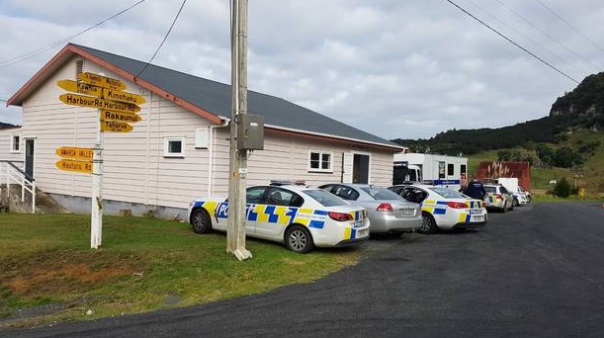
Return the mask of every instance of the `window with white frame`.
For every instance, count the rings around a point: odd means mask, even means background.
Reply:
[[[333,172],[332,160],[333,158],[332,153],[329,152],[311,151],[309,153],[309,171],[314,172]]]
[[[11,152],[19,152],[21,151],[20,144],[21,139],[20,134],[15,134],[11,135]]]
[[[165,137],[164,140],[164,157],[185,157],[185,137]]]

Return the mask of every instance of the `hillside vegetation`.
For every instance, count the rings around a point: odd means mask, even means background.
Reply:
[[[493,129],[487,128],[468,130],[450,130],[440,133],[429,139],[394,139],[393,142],[408,147],[414,152],[426,152],[451,155],[466,154],[469,158],[469,173],[473,174],[480,162],[485,160],[524,161],[530,162],[533,169],[532,174],[534,187],[541,189],[548,189],[550,180],[558,180],[564,177],[574,185],[585,188],[593,194],[604,192],[604,72],[586,77],[573,91],[555,99],[548,116],[536,120],[528,121],[511,126]]]

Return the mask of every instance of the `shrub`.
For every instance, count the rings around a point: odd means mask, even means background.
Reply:
[[[554,195],[558,196],[559,197],[566,198],[570,195],[571,191],[571,187],[568,181],[563,177],[562,179],[557,182],[555,186],[553,191]]]

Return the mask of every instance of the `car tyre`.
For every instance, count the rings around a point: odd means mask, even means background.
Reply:
[[[513,201],[513,206],[511,207],[515,207],[519,206],[519,202],[517,198],[514,198]]]
[[[207,211],[203,208],[199,208],[192,211],[190,222],[195,233],[200,234],[208,233],[212,231],[211,219]]]
[[[507,201],[504,201],[504,204],[501,210],[502,213],[506,213],[508,208],[507,205]]]
[[[422,214],[423,222],[422,220],[422,225],[418,231],[421,233],[426,234],[432,234],[436,232],[437,230],[437,226],[434,217],[430,214],[425,212]]]
[[[298,225],[294,225],[287,230],[285,236],[285,246],[290,250],[299,253],[307,253],[311,251],[314,247],[313,239],[308,229],[302,226]]]
[[[515,202],[511,202],[513,203],[511,204],[509,210],[511,211],[515,210],[514,209],[516,200],[514,200]]]

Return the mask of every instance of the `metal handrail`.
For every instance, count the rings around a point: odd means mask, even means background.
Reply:
[[[32,177],[13,163],[24,163],[24,161],[16,161],[0,160],[0,162],[3,162],[8,164],[21,173],[21,175],[25,176],[28,180],[32,182],[36,179]]]
[[[6,177],[5,181],[7,185],[7,197],[10,198],[10,185],[12,180],[21,186],[21,202],[24,202],[25,198],[25,191],[27,191],[31,194],[32,198],[32,213],[35,213],[36,201],[36,187],[35,180],[31,176],[27,174],[12,162],[16,162],[23,163],[23,161],[14,161],[0,160],[0,163],[6,163],[4,171],[1,165],[0,168],[0,184],[2,184],[2,176]]]

